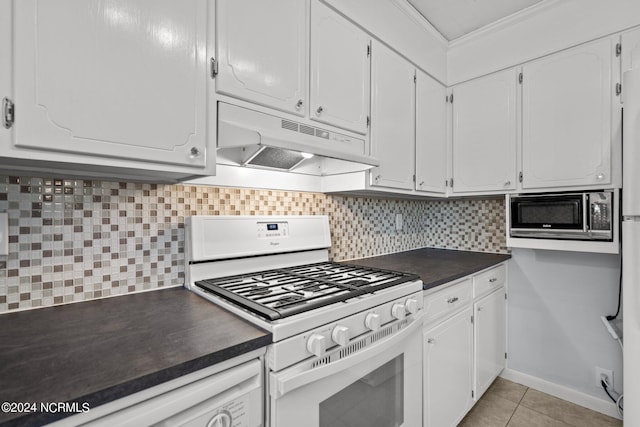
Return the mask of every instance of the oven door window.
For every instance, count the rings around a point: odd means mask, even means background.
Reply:
[[[525,198],[514,198],[511,205],[511,229],[538,229],[561,230],[575,230],[580,231],[585,229],[582,196],[571,196],[569,197],[547,197]]]
[[[402,355],[395,358],[354,382],[342,390],[320,403],[319,408],[319,427],[349,427],[361,425],[371,427],[398,427],[404,424],[404,359]]]

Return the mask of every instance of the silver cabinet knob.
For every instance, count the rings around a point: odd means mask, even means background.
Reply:
[[[202,151],[198,148],[196,147],[192,147],[189,152],[189,156],[192,158],[197,158],[201,156],[202,155]]]
[[[495,277],[492,278],[488,280],[490,281],[488,282],[492,283],[496,282],[498,279]]]
[[[299,111],[302,107],[303,105],[303,101],[301,98],[296,104],[295,109]]]
[[[483,309],[482,305],[481,307],[480,305],[477,309],[478,312],[482,311]]]
[[[381,175],[377,175],[378,176],[375,176],[374,180],[377,184],[380,181],[381,177]]]
[[[596,179],[599,181],[603,180],[605,177],[606,176],[602,173],[600,173],[596,175]]]
[[[428,344],[433,344],[435,343],[435,339],[433,338],[428,338],[427,341]]]
[[[319,116],[321,115],[324,110],[322,106],[319,106],[316,111],[316,115]]]

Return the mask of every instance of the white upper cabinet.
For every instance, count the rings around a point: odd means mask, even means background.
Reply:
[[[311,13],[311,69],[310,92],[310,117],[315,120],[366,135],[368,129],[370,78],[370,40],[366,33],[319,1],[313,1]]]
[[[502,192],[516,189],[517,108],[516,103],[517,75],[516,70],[510,69],[455,86],[453,92],[453,189],[454,193],[475,192]]]
[[[371,155],[380,160],[380,165],[371,171],[372,185],[377,186],[405,189],[414,189],[415,139],[415,86],[414,82],[415,70],[411,64],[382,44],[374,42],[372,49]]]
[[[636,29],[622,34],[621,42],[622,54],[621,52],[622,60],[622,67],[621,71],[624,72],[634,68],[640,68],[640,29]]]
[[[24,150],[23,158],[37,157],[36,153],[50,153],[49,158],[61,158],[70,163],[85,163],[79,156],[90,155],[102,166],[122,159],[192,167],[192,173],[206,165],[207,75],[207,0],[180,1],[158,0],[151,2],[138,0],[84,1],[60,0],[56,2],[25,0],[14,3],[14,99],[17,113],[13,150]]]
[[[8,1],[0,1],[0,102],[4,103],[5,98],[8,101],[13,99],[11,84],[11,45],[12,23],[11,18],[12,14],[11,10],[12,2]],[[10,146],[12,133],[9,129],[5,128],[4,123],[0,124],[0,147]],[[4,121],[4,117],[0,117],[0,123]],[[3,106],[0,104],[0,111],[2,111]]]
[[[416,190],[444,194],[446,190],[447,167],[447,117],[446,88],[423,72],[417,70],[416,96]]]
[[[217,92],[298,115],[305,116],[307,100],[308,62],[307,57],[308,47],[308,0],[280,0],[276,2],[260,0],[217,0],[216,25],[218,73],[216,77],[216,88]]]
[[[523,66],[522,148],[523,174],[522,187],[526,189],[580,186],[605,186],[611,183],[612,111],[617,80],[613,80],[612,66],[617,38],[607,38],[537,60]]]
[[[475,398],[479,399],[499,374],[505,368],[505,321],[505,289],[501,289],[479,300],[474,304],[475,348]]]

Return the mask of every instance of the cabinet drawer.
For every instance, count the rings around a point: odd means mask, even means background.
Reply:
[[[500,287],[504,286],[506,278],[506,265],[500,265],[473,277],[474,298]]]
[[[471,279],[466,279],[457,284],[432,294],[426,296],[424,300],[425,312],[425,323],[428,323],[449,313],[452,313],[459,308],[469,304],[472,300],[472,283]]]

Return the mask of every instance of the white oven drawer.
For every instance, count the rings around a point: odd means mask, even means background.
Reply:
[[[429,295],[425,296],[424,300],[425,314],[425,324],[454,312],[460,308],[469,304],[473,300],[472,283],[471,279],[465,279],[465,280]]]
[[[473,277],[474,298],[504,286],[506,279],[506,266],[503,264],[486,271]]]

